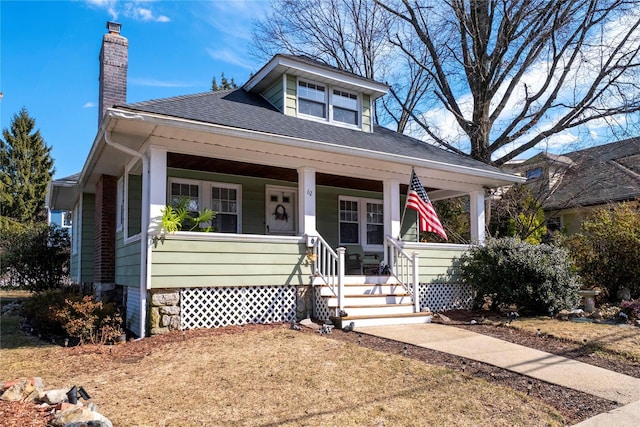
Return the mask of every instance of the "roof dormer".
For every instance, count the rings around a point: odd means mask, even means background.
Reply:
[[[296,117],[369,132],[373,131],[372,115],[373,101],[388,92],[387,85],[326,65],[306,57],[278,54],[249,80],[243,87],[246,91],[260,94],[284,114]]]

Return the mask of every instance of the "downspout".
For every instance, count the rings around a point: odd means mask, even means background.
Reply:
[[[105,143],[110,147],[141,159],[143,166],[143,185],[141,215],[142,216],[141,233],[140,288],[139,286],[140,293],[139,297],[140,301],[140,327],[138,336],[144,339],[146,330],[147,295],[147,291],[149,283],[147,275],[148,268],[147,261],[150,257],[151,246],[148,241],[148,230],[150,221],[149,190],[149,160],[144,154],[112,141],[111,136],[111,132],[105,130],[104,135]],[[108,112],[109,116],[116,116],[112,112]],[[146,246],[146,250],[142,246],[143,242]]]

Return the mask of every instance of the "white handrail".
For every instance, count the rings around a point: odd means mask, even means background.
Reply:
[[[313,237],[315,240],[313,246],[315,258],[314,263],[314,275],[324,282],[338,299],[338,306],[336,316],[344,309],[344,287],[345,265],[345,248],[341,247],[334,251],[326,241],[319,235]]]
[[[414,312],[420,312],[418,285],[419,280],[418,265],[418,252],[413,252],[411,256],[405,251],[397,240],[389,236],[385,236],[385,252],[388,256],[388,260],[391,274],[397,279],[406,291],[412,295],[414,306]]]

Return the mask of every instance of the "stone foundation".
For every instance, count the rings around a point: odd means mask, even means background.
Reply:
[[[307,318],[311,318],[312,314],[313,304],[313,290],[311,286],[296,286],[296,316],[297,322]]]
[[[163,334],[173,330],[180,329],[180,289],[156,289],[151,291],[149,327],[151,335]]]

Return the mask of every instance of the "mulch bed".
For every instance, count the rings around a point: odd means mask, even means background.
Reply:
[[[335,329],[327,338],[350,342],[372,349],[398,354],[436,366],[441,366],[460,371],[473,376],[520,391],[553,407],[564,416],[568,423],[573,424],[617,407],[617,403],[577,391],[551,384],[489,365],[432,350],[355,332],[345,332]],[[451,320],[450,324],[544,351],[575,359],[640,378],[640,366],[618,359],[601,357],[588,352],[586,347],[552,338],[542,337],[512,328],[502,326],[475,324],[469,324],[470,320],[477,317],[476,313],[465,311],[454,311],[445,313]],[[155,351],[163,344],[185,339],[185,334],[190,338],[215,334],[234,334],[249,330],[261,330],[288,327],[287,324],[233,326],[223,328],[174,332],[137,341],[130,341],[124,345],[114,346],[80,346],[68,349],[72,353],[112,353],[111,357],[125,360],[134,363]],[[47,414],[41,412],[32,404],[0,401],[0,427],[47,427]],[[312,330],[303,328],[303,333],[317,333]]]

